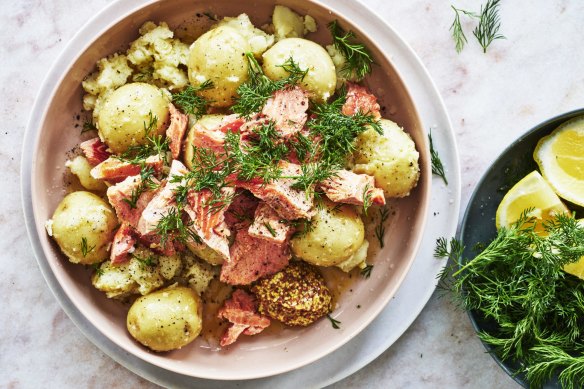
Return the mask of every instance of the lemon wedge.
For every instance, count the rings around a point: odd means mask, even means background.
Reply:
[[[581,257],[579,261],[572,263],[570,263],[564,266],[563,269],[566,272],[582,279],[584,279],[584,256],[582,257]],[[578,223],[580,226],[584,227],[584,219],[580,219],[579,218]]]
[[[544,230],[542,221],[551,220],[556,214],[569,212],[568,208],[561,201],[552,188],[537,171],[533,171],[526,176],[511,188],[504,197],[499,205],[496,214],[496,224],[497,228],[504,227],[509,227],[519,219],[524,211],[530,208],[532,209],[528,216],[536,218],[535,232],[543,232]]]
[[[580,116],[565,123],[560,126],[549,135],[541,139],[538,143],[534,151],[534,158],[539,166],[543,176],[550,184],[557,194],[564,199],[580,206],[584,206],[584,116]]]

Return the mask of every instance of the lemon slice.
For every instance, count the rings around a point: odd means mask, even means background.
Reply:
[[[538,143],[534,152],[534,158],[539,166],[543,176],[550,184],[557,194],[564,199],[581,206],[584,206],[584,115],[571,120],[561,125],[549,135],[541,139]]]
[[[582,257],[581,257],[579,261],[565,265],[563,268],[564,271],[577,277],[584,279],[584,256]],[[584,227],[584,219],[580,219],[579,218],[578,223],[580,226]]]
[[[551,219],[556,215],[560,213],[567,213],[568,209],[562,202],[550,186],[537,171],[533,171],[512,187],[504,197],[499,206],[496,213],[496,224],[497,228],[510,226],[518,220],[519,220],[523,212],[529,208],[533,210],[527,215],[536,218],[535,230],[539,232],[544,231],[542,221]]]

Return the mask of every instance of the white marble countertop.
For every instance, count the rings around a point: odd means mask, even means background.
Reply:
[[[584,106],[584,53],[582,49],[584,2],[577,0],[503,0],[501,6],[501,32],[508,39],[496,41],[485,55],[469,32],[469,45],[460,55],[455,52],[449,31],[453,16],[450,3],[427,0],[365,0],[365,4],[387,20],[415,50],[431,74],[447,106],[459,146],[462,171],[462,212],[479,178],[499,152],[522,133],[543,120],[561,113]],[[3,2],[0,18],[0,108],[4,119],[0,123],[0,157],[5,170],[0,171],[0,180],[6,191],[0,198],[0,297],[0,388],[57,387],[156,387],[116,363],[85,338],[64,313],[43,279],[32,253],[24,227],[20,196],[19,177],[22,138],[33,102],[48,69],[67,42],[84,22],[108,4],[109,0],[87,0],[82,3],[71,0]],[[475,336],[466,314],[453,306],[449,299],[434,295],[419,317],[399,341],[372,363],[357,373],[334,385],[339,388],[367,387],[442,388],[512,388],[517,386],[491,359]],[[475,9],[480,2],[468,0],[455,0],[457,7]]]

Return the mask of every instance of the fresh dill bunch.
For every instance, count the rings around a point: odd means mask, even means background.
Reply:
[[[341,69],[341,73],[348,77],[355,77],[357,81],[361,81],[365,76],[371,72],[371,67],[373,63],[373,58],[366,46],[360,43],[355,43],[355,34],[351,31],[345,32],[339,25],[337,19],[328,24],[329,31],[331,32],[333,43],[336,49],[342,54],[346,61],[345,66]]]
[[[492,42],[497,39],[505,39],[505,37],[498,33],[500,26],[499,6],[500,0],[488,0],[484,6],[481,6],[481,10],[480,14],[479,23],[473,31],[473,34],[479,42],[482,48],[484,53],[486,53],[487,49]]]
[[[283,65],[278,65],[288,72],[288,77],[280,80],[272,80],[265,75],[261,67],[255,58],[252,53],[246,53],[248,64],[248,80],[239,86],[237,90],[238,97],[231,109],[235,113],[243,117],[248,117],[254,113],[259,112],[274,92],[294,85],[303,80],[309,69],[302,70],[296,62],[290,57]]]
[[[225,138],[225,153],[232,171],[236,172],[238,179],[248,181],[254,178],[260,178],[264,183],[268,183],[281,177],[281,170],[278,164],[289,152],[288,147],[279,139],[273,122],[269,121],[253,129],[251,139],[243,144],[238,133],[228,132]]]
[[[348,154],[353,152],[355,148],[354,141],[357,136],[371,127],[380,134],[384,133],[378,121],[371,113],[364,113],[360,111],[350,117],[342,113],[342,107],[346,100],[346,91],[342,90],[339,96],[330,103],[315,104],[313,110],[314,117],[308,121],[307,126],[313,134],[320,137],[319,148],[320,159],[325,161],[330,165],[343,165]]]
[[[211,80],[207,80],[196,87],[191,85],[187,86],[183,91],[172,94],[172,102],[180,108],[184,113],[193,115],[198,118],[206,113],[208,106],[211,102],[198,94],[201,91],[213,88],[213,84]]]
[[[441,177],[446,185],[448,185],[448,181],[447,181],[445,173],[443,164],[441,160],[437,151],[435,150],[432,137],[431,130],[428,134],[430,152],[431,156],[431,163],[432,173]]]
[[[499,6],[500,0],[488,0],[486,4],[481,6],[480,14],[451,6],[455,13],[455,17],[450,29],[452,37],[455,43],[455,48],[458,54],[462,51],[467,41],[461,22],[461,13],[472,19],[478,20],[478,24],[473,31],[473,34],[483,49],[483,52],[486,53],[487,49],[493,40],[506,38],[498,33],[500,26]]]
[[[451,280],[450,287],[462,308],[476,312],[486,319],[497,324],[492,330],[479,332],[482,341],[492,346],[495,354],[503,360],[519,362],[521,367],[518,372],[526,375],[531,387],[540,387],[557,373],[564,388],[582,387],[584,363],[584,333],[581,329],[584,316],[584,281],[563,271],[563,266],[577,261],[584,256],[584,227],[578,225],[575,219],[567,215],[559,215],[553,220],[543,223],[546,234],[536,233],[530,217],[527,209],[513,226],[499,229],[496,236],[483,251],[467,261],[462,258],[461,243],[447,245],[446,239],[438,240],[435,256],[448,257],[454,262],[449,269]]]

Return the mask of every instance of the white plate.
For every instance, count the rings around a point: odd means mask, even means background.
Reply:
[[[390,303],[376,319],[361,333],[335,352],[309,365],[290,372],[267,378],[239,382],[212,381],[185,376],[162,369],[129,354],[104,336],[88,322],[63,291],[49,267],[40,246],[32,212],[31,187],[31,161],[22,158],[22,186],[23,202],[27,228],[41,270],[50,287],[68,315],[89,339],[115,360],[133,372],[161,385],[176,387],[224,387],[235,386],[239,388],[277,387],[321,386],[333,383],[353,373],[374,359],[398,339],[414,320],[427,302],[435,288],[436,276],[444,263],[433,258],[433,248],[438,237],[450,237],[455,233],[460,201],[460,175],[455,141],[446,111],[438,93],[423,66],[410,48],[397,33],[365,7],[355,7],[353,0],[320,1],[341,13],[351,13],[353,22],[371,35],[384,37],[377,45],[390,55],[390,59],[400,75],[416,105],[420,119],[425,128],[431,129],[436,147],[446,167],[450,185],[446,188],[440,179],[434,177],[427,227],[417,257],[401,287]],[[83,46],[89,44],[88,36],[108,23],[106,15],[114,13],[125,14],[136,7],[135,2],[116,2],[95,17],[73,39],[70,45]],[[54,66],[47,76],[36,102],[47,101],[59,78],[57,73],[60,66]],[[32,145],[35,135],[34,127],[30,123],[38,123],[40,109],[35,105],[26,134],[24,144],[25,149]],[[57,64],[71,61],[69,50],[65,49]]]

